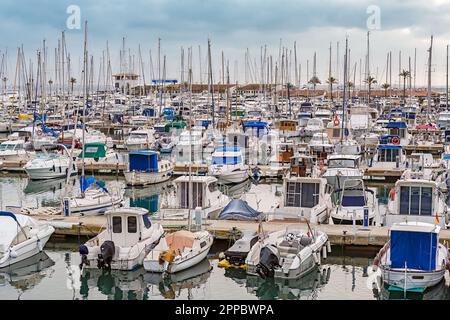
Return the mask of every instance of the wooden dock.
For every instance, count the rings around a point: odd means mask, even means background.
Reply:
[[[408,145],[404,147],[404,151],[405,150],[407,155],[411,155],[413,153],[429,153],[436,157],[443,153],[444,151],[444,145],[442,144],[435,144],[431,145]]]
[[[384,245],[388,239],[389,227],[370,227],[366,229],[361,226],[343,225],[331,225],[324,224],[315,226],[319,230],[327,234],[332,245],[343,245],[363,247],[379,247]],[[106,224],[106,216],[69,217],[42,215],[32,216],[41,221],[45,221],[54,226],[56,230],[54,234],[55,239],[62,239],[65,237],[83,237],[83,239],[93,237],[103,230]],[[204,227],[214,235],[215,239],[225,240],[236,239],[240,237],[241,232],[245,230],[254,231],[258,230],[259,224],[255,222],[232,221],[216,220],[209,220],[204,222]],[[298,225],[307,230],[307,225],[303,223],[280,221],[263,222],[263,230],[269,232],[283,230],[292,225]],[[187,221],[168,221],[152,220],[159,223],[168,231],[175,231],[187,228]],[[440,237],[441,241],[450,241],[450,230],[441,230]]]

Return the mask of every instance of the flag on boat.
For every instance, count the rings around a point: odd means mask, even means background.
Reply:
[[[437,226],[439,223],[438,212],[436,209],[435,223]]]

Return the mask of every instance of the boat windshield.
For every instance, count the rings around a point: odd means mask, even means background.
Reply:
[[[1,144],[0,147],[0,151],[5,151],[17,149],[21,149],[23,148],[22,145],[10,144]]]
[[[212,164],[215,165],[235,165],[241,163],[242,163],[242,157],[240,156],[236,157],[220,156],[218,157],[213,157],[212,160]]]
[[[333,159],[329,161],[328,167],[331,168],[355,168],[355,161],[351,159]]]

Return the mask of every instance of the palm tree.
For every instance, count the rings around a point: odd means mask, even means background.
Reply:
[[[368,85],[368,101],[370,104],[371,88],[372,85],[377,83],[377,81],[374,77],[370,76],[367,76],[369,77],[365,80],[365,83],[369,84]]]
[[[404,104],[406,104],[406,78],[410,76],[410,72],[406,70],[402,70],[402,72],[398,75],[402,77],[403,77],[403,96]]]
[[[50,87],[50,96],[52,94],[52,90],[53,80],[50,79],[48,82],[48,83]]]
[[[384,89],[385,93],[385,98],[387,98],[387,92],[390,87],[390,84],[386,83],[385,83],[380,86]]]
[[[71,92],[73,95],[74,85],[77,81],[76,79],[72,77],[70,80],[71,86]]]
[[[314,89],[314,96],[316,91],[316,86],[317,84],[321,84],[321,82],[317,76],[313,76],[309,81],[308,83],[312,84]]]
[[[329,77],[327,81],[327,82],[330,86],[330,90],[331,98],[332,104],[333,102],[333,84],[337,84],[337,79],[333,77]]]

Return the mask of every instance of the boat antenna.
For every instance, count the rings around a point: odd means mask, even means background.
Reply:
[[[344,81],[343,96],[342,115],[342,121],[341,140],[341,144],[344,138],[344,132],[346,125],[345,109],[346,105],[346,97],[347,77],[347,64],[348,44],[348,37],[346,37],[346,42],[345,53],[344,58],[345,56],[344,63]]]

